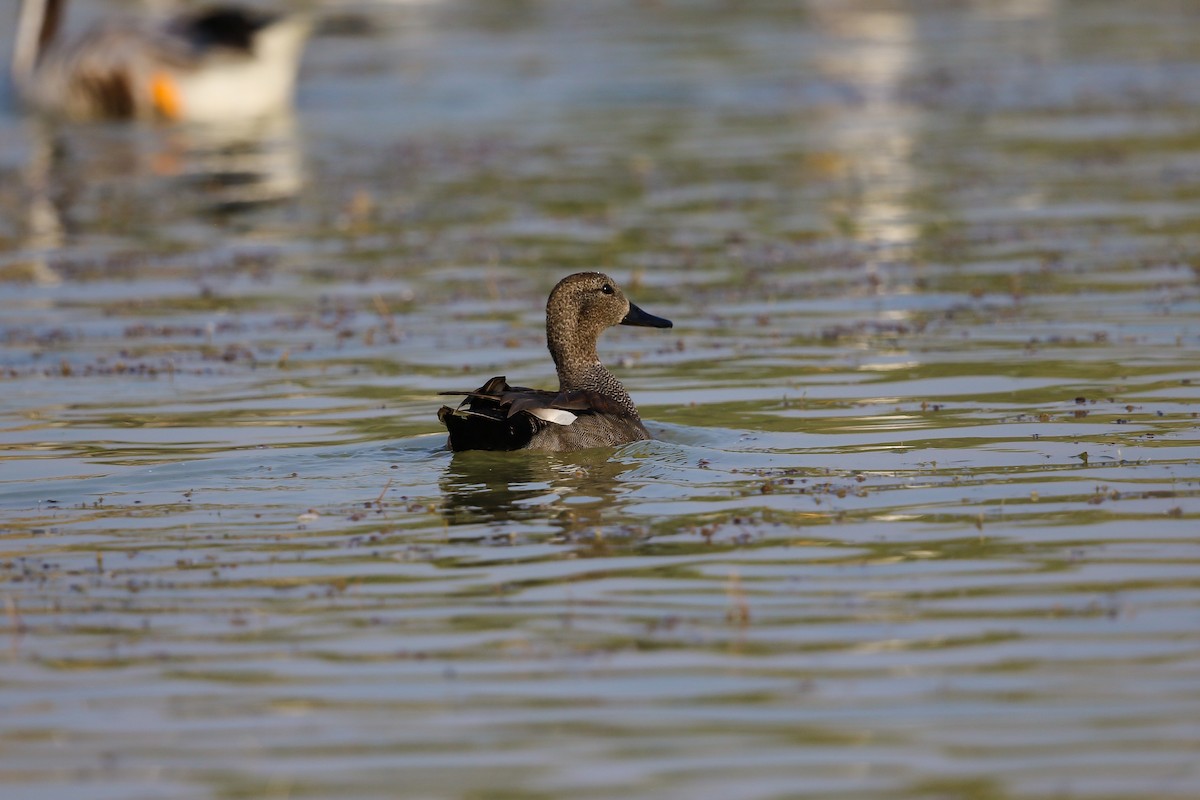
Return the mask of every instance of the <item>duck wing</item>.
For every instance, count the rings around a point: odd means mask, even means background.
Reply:
[[[581,414],[609,413],[616,414],[622,413],[626,410],[614,400],[592,390],[576,390],[560,392],[508,386],[505,376],[498,376],[491,379],[478,389],[469,392],[451,391],[438,393],[444,395],[466,397],[457,410],[500,416],[495,412],[502,412],[505,419],[523,412],[556,424],[570,424],[574,416]],[[574,412],[552,418],[539,412],[556,411]]]
[[[624,409],[614,401],[594,391],[584,390],[555,392],[508,385],[505,376],[498,376],[491,379],[478,389],[467,392],[443,392],[439,394],[465,397],[456,409],[444,405],[437,415],[450,433],[450,448],[455,451],[468,449],[511,450],[527,447],[535,435],[549,426],[570,426],[581,417],[623,413]]]

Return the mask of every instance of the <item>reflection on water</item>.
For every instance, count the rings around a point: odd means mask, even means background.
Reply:
[[[20,181],[7,187],[8,204],[21,208],[14,229],[18,239],[0,258],[0,278],[47,287],[57,286],[64,280],[56,260],[79,244],[81,258],[94,260],[96,251],[111,250],[115,236],[159,238],[158,224],[174,224],[192,214],[232,215],[294,199],[304,185],[303,158],[295,119],[285,115],[220,126],[187,126],[140,129],[118,126],[66,127],[34,119],[11,129],[26,136],[28,155],[19,172]],[[82,243],[99,232],[98,241],[91,254]]]
[[[503,454],[470,451],[453,455],[439,482],[443,498],[441,511],[450,525],[539,520],[558,530],[558,535],[570,540],[605,523],[605,515],[623,490],[620,478],[632,468],[612,458],[609,451],[589,451],[575,455],[551,455],[531,453]]]
[[[27,271],[25,278],[43,286],[54,286],[61,283],[61,277],[47,262],[44,254],[65,244],[65,230],[61,215],[56,205],[56,195],[63,189],[53,180],[54,163],[61,158],[52,136],[42,121],[29,122],[32,144],[23,175],[28,194],[23,247],[26,259],[10,267],[7,273],[14,277],[21,277],[23,271]]]
[[[763,4],[561,3],[326,5],[343,19],[314,41],[296,118],[254,131],[91,127],[33,131],[13,116],[0,124],[0,636],[0,793],[38,797],[515,797],[1192,798],[1200,795],[1194,732],[1200,713],[1196,521],[1200,511],[1200,294],[1194,153],[1200,29],[1178,3]],[[614,328],[600,344],[658,438],[616,450],[557,455],[446,452],[436,393],[477,374],[519,374],[529,385],[553,385],[542,329],[547,291],[565,273],[602,266],[677,324],[661,342]]]
[[[908,107],[898,89],[909,79],[913,66],[929,49],[929,42],[923,38],[916,19],[908,12],[830,6],[818,7],[813,25],[827,36],[850,41],[852,46],[824,53],[816,61],[817,68],[831,77],[852,83],[859,101],[855,114],[831,116],[820,138],[836,148],[828,157],[837,167],[837,176],[851,186],[844,205],[832,209],[845,233],[894,257],[905,253],[895,247],[911,246],[918,238],[918,222],[909,206],[913,195],[919,188],[913,162],[921,130],[929,121]]]
[[[223,212],[242,210],[295,197],[303,182],[303,161],[294,118],[287,114],[247,122],[210,126],[198,125],[165,127],[148,131],[114,126],[65,127],[38,120],[29,122],[30,156],[24,174],[31,201],[26,229],[28,246],[42,251],[65,246],[75,208],[112,193],[117,185],[133,181],[152,182],[144,191],[175,197],[184,210]]]
[[[287,200],[296,196],[303,184],[303,159],[294,118],[290,115],[278,115],[236,125],[176,127],[165,130],[161,148],[149,159],[156,174],[169,179],[170,183],[195,194],[202,209],[214,212],[229,213]]]

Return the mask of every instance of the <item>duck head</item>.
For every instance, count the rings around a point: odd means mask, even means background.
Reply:
[[[629,301],[614,280],[600,272],[583,272],[570,275],[560,281],[549,295],[546,311],[547,341],[564,389],[578,383],[576,378],[600,365],[596,347],[599,336],[608,328],[618,324],[671,329],[672,321],[647,313]]]

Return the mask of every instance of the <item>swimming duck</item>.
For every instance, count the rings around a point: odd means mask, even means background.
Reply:
[[[581,272],[562,279],[551,292],[546,307],[547,344],[555,364],[559,380],[558,392],[509,386],[504,376],[494,377],[474,392],[444,392],[467,397],[457,408],[442,406],[437,415],[449,432],[450,450],[519,450],[566,451],[603,446],[614,446],[651,438],[629,394],[613,374],[600,362],[595,346],[604,329],[620,324],[671,329],[672,321],[649,314],[630,302],[612,279],[599,272]]]
[[[283,16],[226,6],[181,14],[163,21],[111,20],[97,24],[72,42],[56,41],[65,12],[66,0],[22,0],[12,61],[12,78],[20,100],[39,112],[74,120],[121,119],[162,119],[194,122],[256,117],[285,110],[291,102],[299,60],[310,25],[304,16]]]

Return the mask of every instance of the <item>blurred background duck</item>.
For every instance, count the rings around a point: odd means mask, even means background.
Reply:
[[[100,22],[72,41],[61,42],[59,36],[66,10],[66,0],[21,0],[11,73],[19,98],[37,112],[73,120],[124,119],[202,122],[262,116],[286,110],[290,105],[301,55],[310,26],[306,16],[284,15],[227,6],[182,13],[164,20],[123,19]]]

